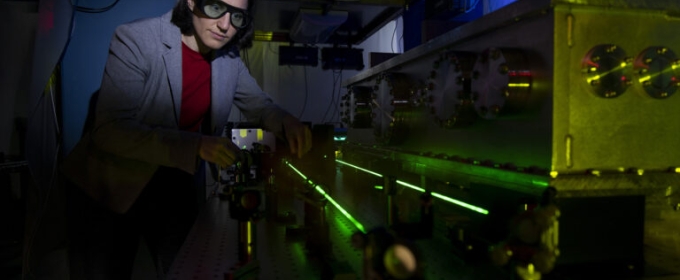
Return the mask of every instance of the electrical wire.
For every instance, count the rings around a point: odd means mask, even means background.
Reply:
[[[53,158],[52,171],[42,203],[38,202],[42,205],[37,211],[37,215],[30,233],[27,234],[26,252],[23,258],[26,265],[26,275],[22,272],[22,280],[33,274],[30,265],[31,251],[41,223],[45,215],[56,180],[59,160],[59,155],[61,151],[63,139],[59,125],[59,121],[56,110],[56,103],[54,97],[54,80],[50,79],[48,82],[51,106],[53,112],[56,137],[57,141]],[[72,6],[72,10],[69,26],[69,30],[65,44],[57,63],[61,63],[71,41],[75,27],[75,12],[96,13],[106,12],[115,6],[120,0],[116,0],[111,4],[102,8],[93,8],[78,6],[78,1],[74,4],[72,0],[69,0],[69,4]],[[33,119],[38,109],[44,100],[45,95],[43,92],[30,113],[28,119]],[[40,186],[36,180],[37,176],[34,170],[29,163],[28,168],[35,186]],[[41,193],[38,188],[38,199],[40,202]]]
[[[395,53],[394,46],[394,40],[398,26],[398,20],[395,20],[395,25],[391,41],[390,42],[392,53]]]
[[[475,9],[479,2],[479,0],[474,0],[476,1],[472,4],[471,4],[469,8],[464,11],[464,13],[468,13]]]
[[[89,7],[77,6],[77,0],[75,5],[71,0],[70,0],[71,4],[73,7],[75,11],[87,13],[100,13],[105,12],[109,10],[115,6],[119,1],[120,0],[115,0],[110,4],[107,6],[99,8],[93,8]]]
[[[24,262],[26,265],[26,272],[30,275],[32,270],[30,264],[31,251],[41,223],[45,215],[50,198],[54,187],[57,174],[59,159],[59,152],[60,154],[63,139],[59,128],[55,102],[54,99],[54,81],[51,77],[48,84],[52,111],[55,124],[55,137],[57,141],[53,158],[52,167],[52,172],[49,179],[46,192],[41,202],[41,191],[38,187],[38,203],[40,206],[37,211],[33,226],[27,236],[26,248],[24,258]],[[36,180],[37,176],[29,163],[28,168],[35,185],[39,187],[40,185]],[[40,104],[45,94],[42,94],[38,104]],[[28,275],[22,275],[22,279],[25,279]]]
[[[271,44],[272,46],[273,42],[267,42],[267,49],[275,55],[279,55],[279,53],[275,51],[271,48]]]
[[[305,96],[303,108],[298,117],[298,119],[301,119],[306,109],[308,97],[308,90],[307,77],[307,73],[306,66],[303,66],[304,73],[305,87]]]
[[[335,70],[334,69],[332,73],[333,75],[333,79],[332,92],[331,99],[324,115],[322,119],[322,123],[326,123],[326,118],[331,109],[331,108],[335,103],[336,105],[335,98],[336,100],[335,93],[336,85],[338,81],[338,77]],[[340,76],[343,70],[339,70]],[[331,115],[331,120],[333,116],[334,115]],[[337,94],[340,94],[339,90]]]
[[[332,115],[331,116],[329,121],[334,120],[335,117],[338,113],[339,115],[339,106],[340,108],[339,100],[341,95],[342,83],[342,70],[340,70],[339,73],[339,75],[337,87],[337,96],[333,101],[335,102],[334,111]]]

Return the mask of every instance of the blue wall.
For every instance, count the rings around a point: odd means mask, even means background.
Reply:
[[[108,51],[108,47],[114,31],[118,25],[141,18],[159,16],[171,10],[177,0],[121,0],[111,9],[102,13],[90,13],[76,12],[74,19],[75,23],[72,36],[61,63],[62,77],[63,139],[63,150],[65,154],[69,153],[80,138],[87,113],[90,97],[100,86]],[[110,5],[114,0],[79,0],[78,5],[83,7],[98,8]]]

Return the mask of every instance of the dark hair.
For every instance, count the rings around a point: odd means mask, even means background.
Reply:
[[[193,12],[189,8],[187,0],[179,0],[173,9],[172,14],[171,22],[180,28],[181,33],[185,35],[190,35],[194,33],[193,18],[192,20]],[[251,48],[254,36],[254,25],[251,19],[251,21],[247,27],[238,31],[233,39],[226,45],[222,48],[227,49],[234,47],[235,46],[239,49],[246,49]],[[252,8],[255,0],[248,0],[248,5],[247,10],[252,16]]]

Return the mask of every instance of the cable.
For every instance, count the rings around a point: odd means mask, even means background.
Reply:
[[[324,123],[326,122],[326,118],[331,108],[331,107],[335,102],[335,90],[337,81],[336,71],[334,70],[332,71],[333,77],[333,82],[331,99],[324,115],[322,119],[322,123]],[[340,74],[341,72],[343,70],[340,70]],[[332,114],[331,117],[332,119]]]
[[[115,0],[109,5],[104,7],[98,8],[94,8],[78,6],[77,3],[73,4],[71,0],[69,0],[75,11],[77,11],[87,13],[100,13],[105,12],[109,10],[115,6],[119,1],[120,0]]]
[[[342,86],[342,70],[340,70],[339,75],[339,80],[338,78],[339,83],[338,84],[338,88],[337,92],[338,94],[336,98],[336,99],[333,100],[335,103],[334,112],[331,116],[331,120],[333,120],[336,114],[339,114],[339,106],[340,108],[339,100],[337,103],[336,100],[337,99],[340,99]]]
[[[333,110],[333,112],[330,116],[330,120],[329,121],[333,120],[335,115],[338,113],[339,107],[339,102],[336,102],[336,99],[339,99],[341,95],[340,90],[341,92],[342,83],[341,85],[342,77],[342,69],[337,72],[338,75],[334,77],[333,90],[334,93],[336,89],[336,84],[337,86],[337,97],[333,94],[331,104],[329,105],[329,109],[327,109],[327,114],[329,110],[330,112],[330,106],[331,105],[335,104],[335,106]],[[324,122],[326,122],[325,119],[325,115],[324,118]]]
[[[279,53],[275,51],[271,48],[271,46],[273,42],[268,42],[267,45],[267,49],[275,55],[279,55]]]
[[[48,82],[50,93],[50,97],[51,107],[53,111],[56,136],[57,141],[55,149],[54,159],[52,165],[52,171],[42,203],[38,202],[42,205],[38,210],[31,231],[27,236],[26,252],[24,256],[24,262],[26,265],[26,275],[22,274],[22,279],[26,278],[33,273],[30,265],[31,251],[41,223],[45,215],[55,183],[57,175],[58,166],[63,139],[56,110],[56,106],[54,96],[54,80],[50,79]],[[115,6],[120,0],[116,0],[111,4],[102,8],[94,8],[82,7],[77,5],[78,0],[74,5],[73,0],[68,0],[73,9],[71,16],[68,35],[63,49],[56,63],[61,63],[71,41],[75,27],[75,12],[96,13],[106,12]],[[29,120],[34,118],[38,109],[43,102],[45,97],[44,90],[29,115]],[[35,171],[29,163],[28,168],[35,185],[38,186],[38,201],[40,201],[41,192],[39,188],[40,186],[36,180]]]
[[[390,41],[392,52],[395,53],[394,48],[394,40],[398,26],[398,20],[395,20],[395,25],[391,41]]]
[[[475,9],[479,2],[479,0],[475,0],[474,4],[470,4],[472,5],[467,9],[463,12],[465,13],[468,13]]]
[[[303,66],[304,71],[305,89],[305,95],[304,104],[301,112],[298,117],[298,119],[301,119],[306,109],[307,104],[308,94],[307,75],[306,66]]]
[[[54,92],[53,88],[54,84],[54,80],[50,79],[48,86],[50,91],[51,98],[50,99],[54,116],[56,135],[55,134],[57,140],[54,157],[52,165],[52,172],[50,175],[50,179],[48,183],[45,197],[40,203],[40,191],[38,187],[38,202],[41,206],[37,211],[32,230],[27,236],[26,248],[24,257],[24,261],[26,265],[26,271],[28,274],[32,274],[30,264],[31,250],[33,247],[34,241],[43,218],[44,218],[51,195],[53,189],[55,184],[55,179],[57,174],[59,159],[59,155],[61,148],[63,139],[59,128],[56,110],[56,106],[54,103]],[[29,164],[28,167],[35,185],[39,187],[40,185],[35,180],[37,177],[34,171]],[[27,275],[22,274],[22,279],[25,279]],[[44,97],[43,93],[40,100]]]

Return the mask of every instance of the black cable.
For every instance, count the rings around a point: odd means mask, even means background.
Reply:
[[[340,70],[339,73],[339,80],[337,92],[338,93],[337,98],[338,99],[340,99],[342,86],[342,70]],[[334,120],[334,117],[339,114],[339,102],[340,101],[336,102],[336,106],[334,108],[334,112],[331,116],[331,119],[329,120]],[[335,103],[335,98],[334,101]]]
[[[326,122],[326,118],[328,114],[328,113],[331,109],[331,107],[334,103],[335,97],[335,91],[337,80],[337,78],[335,70],[332,71],[333,79],[332,92],[331,99],[324,115],[322,119],[322,123],[324,123]]]
[[[339,70],[336,82],[334,84],[334,89],[337,84],[337,95],[338,96],[333,99],[333,104],[335,105],[333,109],[333,113],[330,116],[329,122],[330,120],[331,122],[338,111],[340,105],[338,99],[340,99],[341,94],[342,78],[342,70]]]
[[[73,4],[71,0],[69,0],[75,11],[87,13],[100,13],[105,12],[109,10],[115,6],[119,1],[120,0],[114,0],[110,5],[103,7],[99,8],[95,8],[79,6],[77,4]]]
[[[304,113],[306,109],[308,96],[308,90],[307,79],[307,75],[306,66],[303,66],[304,71],[305,89],[305,95],[304,104],[301,112],[298,118],[298,119],[302,119],[301,118]]]

